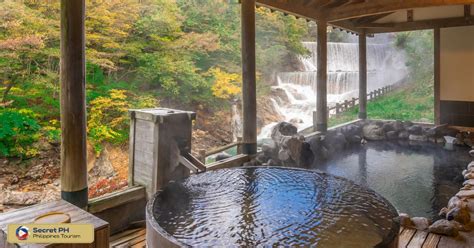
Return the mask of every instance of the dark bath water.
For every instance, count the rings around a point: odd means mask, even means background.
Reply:
[[[160,226],[182,243],[197,247],[248,247],[273,245],[278,246],[303,246],[316,245],[320,247],[372,247],[398,232],[398,226],[392,221],[397,215],[395,210],[387,201],[371,190],[359,186],[348,180],[323,173],[313,171],[283,168],[245,167],[241,168],[226,169],[194,175],[184,181],[169,184],[156,199],[153,206],[153,216]]]
[[[454,151],[449,151],[438,145],[427,143],[420,145],[411,145],[407,143],[385,142],[370,142],[364,146],[356,146],[339,153],[337,157],[331,159],[326,162],[320,162],[316,161],[312,168],[319,169],[334,175],[345,177],[359,184],[371,188],[386,198],[400,211],[415,216],[428,217],[436,219],[440,209],[446,206],[450,198],[457,193],[462,186],[463,180],[461,173],[470,161],[467,148],[458,148]]]

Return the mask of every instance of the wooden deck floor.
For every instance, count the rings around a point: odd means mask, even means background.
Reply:
[[[455,238],[444,236],[434,234],[422,231],[418,231],[414,229],[401,228],[399,239],[399,248],[415,248],[419,247],[424,248],[463,248],[474,247],[474,232],[460,232],[459,236]]]
[[[138,228],[136,229],[132,229],[118,234],[111,237],[110,238],[110,247],[113,248],[128,248],[126,247],[141,248],[146,247],[146,238],[145,240],[146,233],[146,229],[144,228]]]
[[[402,228],[400,232],[399,243],[399,248],[463,248],[474,247],[474,232],[468,233],[462,233],[456,238],[452,238],[438,235],[422,231],[418,231],[414,229]],[[146,242],[145,238],[146,228],[139,228],[137,229],[128,230],[119,234],[115,235],[110,238],[110,247],[113,248],[128,248],[126,247],[141,248],[146,247]]]

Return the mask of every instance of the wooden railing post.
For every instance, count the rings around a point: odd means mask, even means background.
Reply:
[[[366,33],[362,31],[359,35],[359,119],[367,119],[367,54]]]
[[[241,27],[242,35],[241,33],[242,49],[242,71],[243,83],[242,87],[243,111],[243,153],[248,154],[256,154],[257,150],[257,118],[256,85],[256,77],[255,36],[255,10],[256,6],[255,0],[241,0]]]
[[[61,139],[61,198],[79,207],[84,208],[88,205],[87,163],[86,132],[86,101],[85,95],[86,91],[85,70],[85,0],[61,0],[61,37],[60,41],[61,55],[60,63],[61,95],[60,99]]]
[[[316,118],[316,126],[314,127],[315,131],[326,132],[327,128],[328,117],[327,110],[327,22],[324,20],[319,20],[317,23],[317,85]]]

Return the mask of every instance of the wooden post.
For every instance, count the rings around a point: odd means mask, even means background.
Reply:
[[[243,144],[242,149],[244,154],[256,154],[257,150],[257,124],[256,91],[256,68],[255,45],[255,6],[256,8],[255,0],[241,0],[241,17],[242,61],[242,66],[243,84],[242,88],[243,110]]]
[[[359,91],[359,119],[367,119],[367,52],[366,35],[365,31],[359,34]]]
[[[336,114],[337,116],[340,112],[340,104],[338,103],[336,103],[336,108],[335,106],[336,110]]]
[[[434,31],[434,118],[436,126],[441,124],[440,107],[440,75],[440,28],[436,28]]]
[[[61,97],[60,101],[61,115],[61,198],[79,207],[83,208],[87,206],[88,200],[87,169],[86,126],[85,78],[85,0],[61,0],[61,39],[60,43],[61,51],[61,64],[60,68],[61,88]]]
[[[327,23],[324,19],[317,22],[317,91],[316,122],[314,127],[315,131],[326,132],[327,130],[327,123],[328,119],[327,108]]]

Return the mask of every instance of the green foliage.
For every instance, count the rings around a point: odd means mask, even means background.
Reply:
[[[127,109],[154,107],[159,104],[158,99],[165,105],[191,109],[200,106],[210,108],[226,106],[228,98],[240,95],[240,78],[236,76],[241,74],[240,29],[240,6],[237,1],[217,0],[112,0],[108,1],[86,0],[86,80],[89,140],[99,152],[104,142],[123,143],[127,141],[128,127]],[[27,109],[33,113],[35,122],[43,128],[34,131],[30,141],[34,143],[37,132],[48,141],[56,143],[60,141],[59,102],[60,84],[59,74],[60,46],[60,1],[4,0],[0,6],[0,104],[8,112],[17,109]],[[306,21],[261,9],[257,9],[257,87],[260,94],[268,92],[275,72],[291,69],[295,56],[307,53],[300,41],[310,33]],[[33,154],[22,142],[13,145],[20,150],[3,149],[1,154],[11,156],[24,156]],[[220,73],[216,73],[216,68],[221,68]]]
[[[433,53],[434,49],[433,36],[433,30],[425,30],[423,31],[416,31],[397,33],[395,41],[395,46],[401,49],[405,50],[407,57],[407,66],[409,67],[411,76],[414,81],[421,82],[425,81],[426,77],[433,76],[433,68],[434,58]]]
[[[8,157],[17,156],[23,158],[28,158],[36,155],[39,152],[31,145],[38,140],[40,127],[31,110],[0,110],[0,155]]]
[[[90,114],[88,118],[88,134],[96,151],[99,152],[102,150],[102,146],[103,142],[121,143],[128,139],[128,115],[127,115],[130,105],[127,99],[126,91],[122,90],[110,90],[108,95],[98,97],[90,102]]]
[[[401,89],[373,101],[369,101],[367,106],[368,118],[373,119],[402,120],[405,121],[434,121],[433,109],[434,103],[434,98],[431,90],[426,90],[433,86],[433,81],[429,80],[425,80],[415,84],[407,85]],[[356,119],[358,115],[358,106],[336,117],[331,117],[329,121],[329,125],[332,126],[344,123]]]

